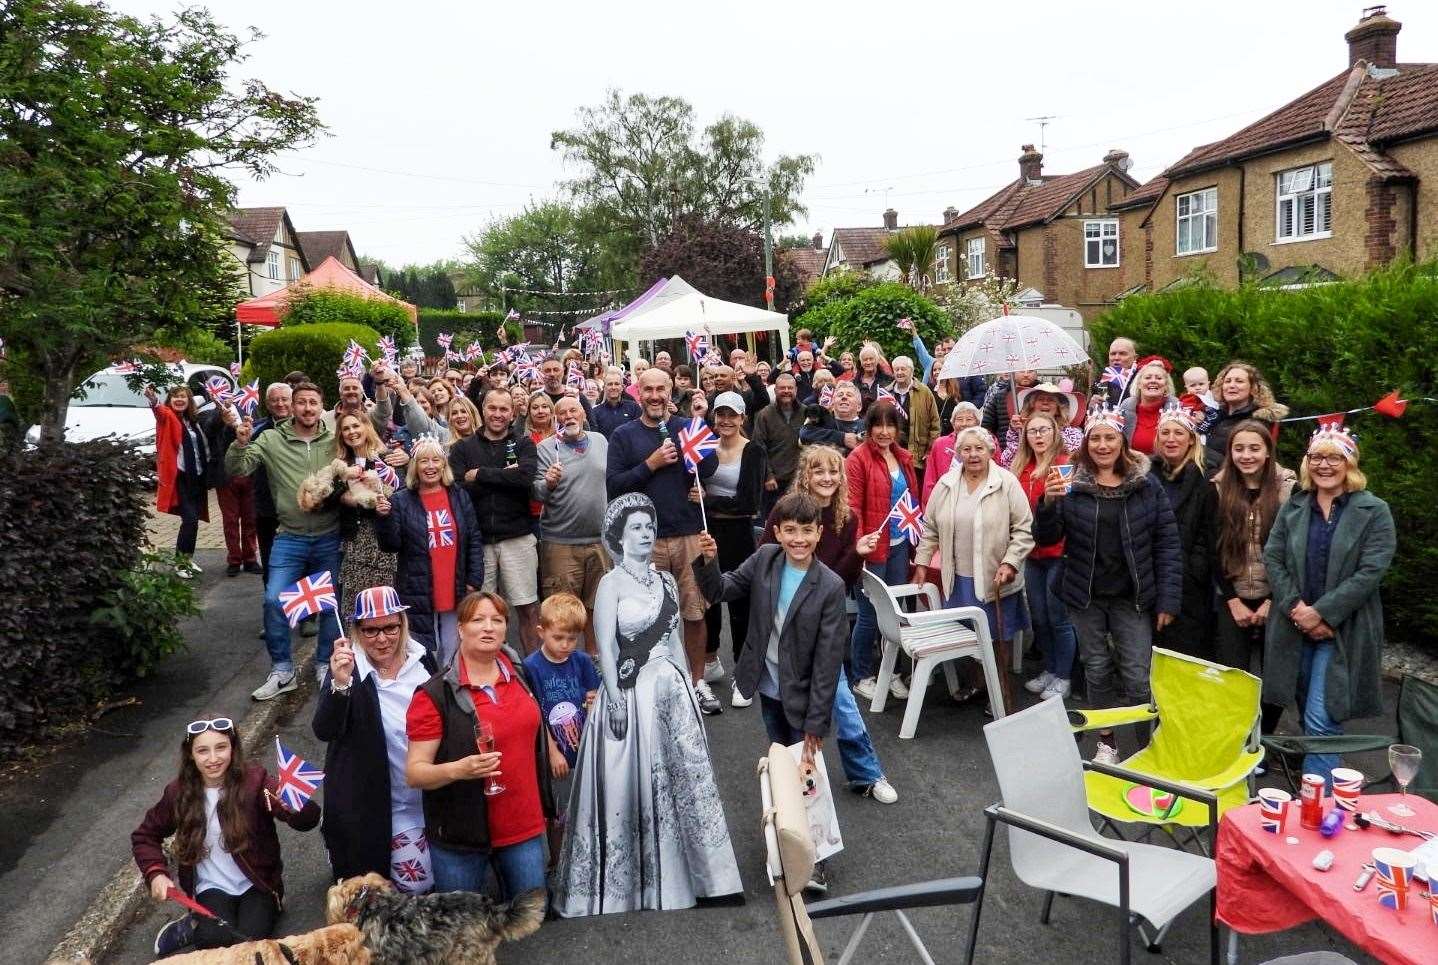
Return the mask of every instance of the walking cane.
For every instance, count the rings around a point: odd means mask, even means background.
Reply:
[[[993,642],[992,653],[1000,685],[1000,700],[1003,706],[1003,713],[1006,714],[1012,710],[1012,698],[1008,673],[1009,658],[1002,606],[1001,585],[995,581],[993,585],[993,600],[996,630],[996,638]]]

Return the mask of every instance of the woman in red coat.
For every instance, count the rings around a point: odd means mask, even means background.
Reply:
[[[879,531],[880,537],[863,565],[889,585],[901,585],[908,580],[911,542],[890,516],[896,503],[907,494],[915,507],[921,506],[911,455],[897,443],[900,417],[894,405],[883,400],[870,406],[865,422],[865,441],[845,459],[849,506],[857,520],[859,537]],[[875,612],[865,593],[857,594],[858,614],[852,633],[849,672],[856,682],[853,690],[865,700],[872,700],[876,687],[874,649],[877,627]],[[897,699],[907,699],[907,686],[895,675],[889,691]]]
[[[156,420],[155,448],[158,483],[156,506],[159,511],[179,516],[181,520],[176,540],[176,554],[182,558],[177,572],[187,578],[197,575],[201,569],[192,561],[199,520],[208,521],[208,504],[209,468],[213,446],[198,418],[198,409],[191,389],[182,383],[169,389],[164,403],[160,404],[154,388],[148,385],[144,390]]]

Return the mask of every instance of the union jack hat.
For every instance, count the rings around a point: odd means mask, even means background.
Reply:
[[[1159,412],[1158,423],[1160,427],[1166,423],[1172,422],[1180,425],[1192,433],[1197,434],[1197,414],[1175,400],[1170,400],[1169,404],[1165,404]]]
[[[1125,418],[1122,412],[1117,408],[1106,405],[1098,405],[1091,409],[1085,422],[1084,429],[1085,437],[1101,426],[1106,426],[1120,433],[1124,431]]]
[[[354,621],[383,617],[406,611],[408,607],[401,604],[396,590],[390,586],[378,586],[361,591],[355,595]]]
[[[1328,445],[1336,448],[1348,462],[1356,464],[1359,452],[1358,439],[1344,426],[1325,426],[1315,431],[1312,435],[1306,452],[1311,455],[1320,447]]]

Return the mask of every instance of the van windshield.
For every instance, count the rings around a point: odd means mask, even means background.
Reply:
[[[93,376],[76,389],[70,404],[73,407],[124,407],[149,408],[149,403],[141,392],[129,387],[124,375],[113,373],[101,373]]]

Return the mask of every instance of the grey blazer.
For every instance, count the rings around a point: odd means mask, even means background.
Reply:
[[[789,726],[818,737],[826,736],[832,717],[834,696],[849,638],[843,580],[816,558],[793,595],[782,629],[779,646],[779,692]],[[702,556],[692,562],[701,591],[710,604],[749,597],[748,637],[734,672],[735,685],[744,696],[753,697],[764,672],[765,653],[772,630],[785,555],[780,545],[762,545],[734,571],[721,574],[716,560],[706,563]]]

